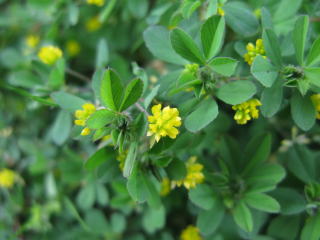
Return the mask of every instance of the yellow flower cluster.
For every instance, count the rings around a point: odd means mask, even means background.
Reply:
[[[243,55],[245,60],[249,65],[253,65],[252,64],[256,56],[260,55],[264,58],[266,58],[265,53],[264,45],[263,44],[263,40],[261,39],[257,39],[256,41],[256,45],[255,45],[252,43],[248,43],[246,47],[247,51],[247,53]]]
[[[102,25],[98,17],[99,16],[94,16],[96,17],[93,17],[87,20],[85,26],[88,32],[92,32],[96,31],[101,28],[101,24]]]
[[[311,99],[315,107],[317,113],[316,118],[319,119],[320,119],[320,94],[313,94],[311,97]]]
[[[237,123],[242,125],[247,123],[247,122],[253,118],[253,119],[257,119],[259,116],[259,111],[257,108],[257,107],[262,105],[260,101],[257,99],[251,99],[247,101],[237,105],[232,106],[232,109],[236,111],[234,118],[235,119]]]
[[[198,228],[192,225],[190,225],[182,231],[181,236],[180,235],[181,240],[202,240],[202,237],[201,236]]]
[[[31,34],[27,36],[25,40],[27,46],[31,48],[35,48],[39,43],[40,39],[40,37],[36,35]]]
[[[99,6],[103,6],[105,2],[105,0],[87,0],[87,3],[93,5]]]
[[[5,168],[0,171],[0,187],[7,188],[11,188],[15,182],[16,176],[15,172],[9,169],[8,169]]]
[[[38,56],[43,63],[50,65],[54,64],[56,61],[62,57],[62,51],[58,47],[52,46],[45,46],[41,48],[38,54]]]
[[[196,75],[199,69],[199,65],[197,64],[186,64],[185,66],[185,70],[189,72],[194,75]]]
[[[74,57],[74,56],[78,55],[81,49],[79,43],[77,41],[73,40],[69,40],[68,42],[67,40],[66,47],[67,53],[68,53],[70,57]]]
[[[184,179],[172,182],[174,186],[176,185],[179,187],[183,185],[184,187],[188,189],[196,187],[196,185],[202,183],[204,180],[204,174],[202,173],[203,165],[199,163],[195,162],[197,161],[197,159],[194,155],[193,157],[189,158],[186,164],[187,172],[187,173]]]
[[[91,131],[88,127],[86,127],[86,122],[89,117],[96,111],[96,107],[93,104],[89,103],[84,103],[86,104],[82,105],[83,110],[78,110],[75,112],[75,116],[76,120],[74,122],[75,125],[82,126],[84,127],[82,131],[81,130],[81,135],[84,136],[89,135]]]
[[[162,106],[161,104],[157,104],[159,105],[154,105],[151,110],[153,115],[152,116],[148,116],[149,125],[149,129],[147,135],[150,136],[154,135],[154,139],[158,142],[159,141],[161,137],[165,137],[168,136],[173,139],[177,136],[179,132],[177,128],[175,128],[181,126],[181,118],[179,117],[179,113],[178,109],[174,108],[170,108],[169,106],[166,107],[161,110]]]

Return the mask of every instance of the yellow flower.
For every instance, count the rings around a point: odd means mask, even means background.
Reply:
[[[161,186],[160,194],[161,196],[165,196],[169,194],[171,190],[171,183],[169,178],[166,177],[162,179]]]
[[[92,32],[96,31],[101,28],[101,24],[102,25],[100,21],[99,20],[98,16],[94,17],[93,17],[87,20],[85,26],[88,32]]]
[[[39,36],[31,34],[27,36],[25,40],[27,46],[31,48],[35,48],[39,43],[40,39]]]
[[[261,8],[256,8],[258,9],[255,9],[253,13],[254,13],[254,14],[257,18],[261,18]]]
[[[237,123],[242,125],[247,123],[249,120],[253,119],[257,119],[259,116],[259,111],[257,108],[257,107],[262,105],[260,101],[257,99],[251,99],[247,101],[237,105],[232,106],[232,109],[236,111],[234,118],[235,119]]]
[[[93,5],[100,6],[100,7],[104,5],[105,1],[106,0],[87,0],[87,3]]]
[[[263,44],[263,40],[261,39],[257,39],[256,41],[256,45],[255,45],[252,43],[248,43],[246,48],[248,53],[244,54],[244,58],[246,62],[251,66],[256,56],[260,55],[264,58],[266,58],[265,53],[264,45]]]
[[[78,42],[74,40],[69,40],[68,42],[67,40],[66,47],[67,53],[72,57],[78,55],[80,51],[80,46]]]
[[[147,134],[149,136],[155,135],[154,136],[154,137],[157,142],[159,141],[161,137],[165,137],[168,136],[173,139],[177,136],[179,132],[177,128],[175,128],[181,126],[181,118],[179,117],[179,113],[178,109],[174,108],[170,108],[169,106],[166,107],[161,110],[161,104],[157,104],[159,105],[154,105],[152,108],[152,113],[153,115],[148,117],[149,125],[149,130]]]
[[[198,228],[192,225],[190,225],[182,231],[181,236],[180,235],[181,240],[202,240],[202,237],[201,236]]]
[[[11,188],[15,182],[16,176],[15,172],[9,169],[8,169],[5,168],[0,171],[0,187],[9,188]]]
[[[204,174],[202,173],[203,165],[199,163],[195,162],[197,161],[197,158],[194,156],[190,158],[189,159],[186,164],[187,172],[187,173],[184,179],[176,181],[173,181],[173,185],[177,185],[179,187],[183,185],[184,185],[184,187],[188,189],[196,187],[196,185],[202,183],[204,180]]]
[[[58,47],[52,46],[45,46],[41,48],[38,54],[38,56],[43,63],[50,65],[54,64],[56,61],[62,57],[62,51]]]
[[[224,5],[220,4],[219,3],[217,10],[217,14],[223,17],[224,15],[225,17],[225,12],[222,7]]]
[[[199,69],[199,65],[197,64],[186,64],[185,67],[185,71],[187,71],[194,75],[195,77]]]
[[[320,119],[320,94],[313,94],[311,97],[311,99],[315,107],[317,113],[316,118],[319,119]]]
[[[75,125],[82,126],[84,127],[81,133],[82,136],[85,136],[90,134],[91,130],[87,127],[84,126],[86,126],[86,122],[89,117],[96,111],[96,107],[93,104],[89,103],[84,103],[86,104],[82,105],[83,110],[76,110],[75,112],[75,116],[76,120],[74,122]]]

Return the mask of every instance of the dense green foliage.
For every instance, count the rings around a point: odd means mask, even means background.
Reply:
[[[225,240],[243,239],[266,240],[278,239],[289,240],[320,240],[320,54],[320,1],[312,0],[73,0],[0,0],[0,185],[0,239],[47,239],[170,240]]]

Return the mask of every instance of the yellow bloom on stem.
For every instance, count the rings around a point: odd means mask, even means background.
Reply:
[[[320,94],[314,94],[310,97],[315,107],[317,115],[316,116],[317,119],[320,119]]]
[[[261,56],[266,59],[264,46],[263,44],[263,40],[261,39],[257,39],[256,41],[256,45],[255,45],[252,43],[248,43],[246,47],[247,51],[247,53],[243,55],[245,60],[249,65],[253,65],[252,64],[256,56],[260,55]]]
[[[179,117],[179,113],[178,109],[174,108],[170,108],[169,106],[166,107],[161,110],[162,104],[157,104],[159,105],[154,105],[151,110],[153,115],[152,116],[148,116],[149,128],[147,135],[150,136],[154,135],[155,140],[158,142],[159,141],[161,137],[165,137],[168,136],[173,139],[175,139],[179,132],[177,128],[175,128],[181,126],[181,118]]]
[[[242,125],[247,123],[249,120],[253,119],[257,119],[259,116],[259,111],[257,108],[257,107],[262,105],[260,101],[257,99],[251,99],[247,101],[240,104],[239,104],[232,106],[232,109],[236,111],[234,118],[235,119],[237,123]]]
[[[171,190],[171,182],[169,178],[166,177],[162,179],[161,186],[160,194],[161,196],[165,196],[169,194]]]
[[[73,40],[69,40],[68,42],[67,40],[66,47],[67,52],[71,58],[72,57],[73,57],[79,54],[81,49],[79,43],[77,41]]]
[[[93,17],[87,20],[85,26],[88,32],[92,32],[96,31],[101,28],[101,24],[102,25],[100,21],[99,22],[99,17],[97,16],[95,17]]]
[[[181,240],[202,240],[202,237],[201,236],[198,228],[192,225],[190,225],[182,231],[181,236],[180,235]]]
[[[34,48],[39,44],[40,38],[39,36],[32,34],[31,34],[27,36],[25,40],[27,46],[31,48]]]
[[[106,0],[87,0],[87,3],[93,5],[100,6],[100,7],[104,5],[105,1]]]
[[[43,63],[50,65],[54,64],[56,61],[62,57],[62,52],[60,48],[53,46],[49,45],[51,46],[45,46],[41,48],[38,54],[38,56]]]
[[[11,188],[15,182],[16,176],[15,172],[9,169],[5,168],[0,171],[0,187],[7,188]]]
[[[84,110],[76,110],[75,112],[75,116],[76,120],[74,122],[75,125],[82,126],[84,127],[81,133],[82,136],[85,136],[90,134],[91,130],[87,127],[84,126],[86,126],[86,122],[89,117],[96,111],[96,107],[92,104],[90,103],[86,103],[82,105],[82,109]]]
[[[199,163],[195,162],[197,161],[197,159],[194,155],[193,157],[190,157],[186,164],[187,173],[184,179],[176,181],[173,181],[173,185],[182,186],[183,184],[183,186],[188,189],[197,187],[196,186],[196,185],[202,183],[204,180],[204,174],[202,173],[203,165]]]
[[[218,15],[223,17],[224,15],[225,17],[225,12],[222,7],[224,6],[221,4],[219,4],[217,9],[217,13]]]

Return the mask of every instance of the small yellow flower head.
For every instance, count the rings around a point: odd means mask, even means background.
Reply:
[[[249,120],[253,119],[257,119],[259,116],[259,111],[257,108],[257,107],[262,105],[260,101],[257,99],[251,99],[247,101],[240,104],[239,104],[232,106],[232,109],[236,111],[234,118],[235,119],[237,123],[242,125],[247,123]]]
[[[180,235],[181,240],[202,240],[202,237],[201,236],[198,228],[192,225],[190,225],[182,231],[181,236]]]
[[[257,39],[256,41],[256,45],[255,45],[252,43],[248,43],[246,47],[247,51],[247,53],[243,55],[245,60],[249,65],[253,65],[252,64],[256,56],[260,55],[264,58],[266,58],[265,53],[264,45],[263,44],[263,40],[261,39]]]
[[[185,67],[185,71],[187,71],[194,75],[194,77],[197,73],[199,69],[199,65],[197,64],[186,64]]]
[[[100,7],[104,5],[105,1],[106,0],[87,0],[87,3],[93,5],[99,6]]]
[[[315,107],[317,113],[316,118],[319,119],[320,119],[320,94],[313,94],[311,97],[311,99]]]
[[[98,16],[94,17],[93,17],[87,20],[85,26],[88,32],[92,32],[96,31],[101,28],[101,24],[102,25],[100,21],[99,20]]]
[[[79,43],[77,41],[73,40],[68,40],[66,44],[66,48],[67,52],[70,57],[73,57],[79,54],[81,49]]]
[[[27,46],[31,48],[35,48],[39,43],[40,39],[40,37],[36,35],[31,34],[27,36],[25,40]]]
[[[171,183],[169,178],[166,177],[162,179],[161,186],[160,195],[162,196],[166,196],[170,193],[171,189]]]
[[[253,13],[254,13],[254,14],[258,19],[261,18],[261,8],[256,8],[258,9],[255,9]]]
[[[189,159],[186,164],[187,172],[187,173],[184,179],[176,181],[173,181],[173,185],[177,185],[179,187],[183,185],[183,186],[188,189],[197,187],[196,186],[196,185],[202,183],[204,180],[204,174],[202,173],[203,165],[199,163],[195,162],[197,161],[197,158],[194,156],[190,158]]]
[[[85,136],[90,134],[91,130],[87,127],[84,126],[86,126],[86,122],[89,117],[96,111],[96,107],[93,104],[89,103],[84,103],[86,104],[82,105],[82,110],[76,110],[74,115],[75,115],[76,120],[74,122],[75,125],[82,126],[84,127],[81,133],[82,136]]]
[[[38,56],[43,63],[50,65],[54,64],[56,61],[62,57],[62,51],[58,47],[52,46],[45,46],[41,48],[38,54]]]
[[[148,117],[149,125],[149,130],[147,134],[149,136],[150,136],[154,135],[155,139],[158,143],[161,137],[165,137],[168,136],[173,139],[175,139],[179,132],[177,128],[175,128],[181,126],[181,118],[179,117],[179,113],[178,109],[174,108],[170,108],[169,106],[166,107],[161,110],[162,104],[157,104],[159,105],[154,105],[151,110],[153,115]]]
[[[15,172],[9,169],[3,168],[5,169],[0,170],[0,187],[7,188],[11,188],[15,182],[16,176]]]

